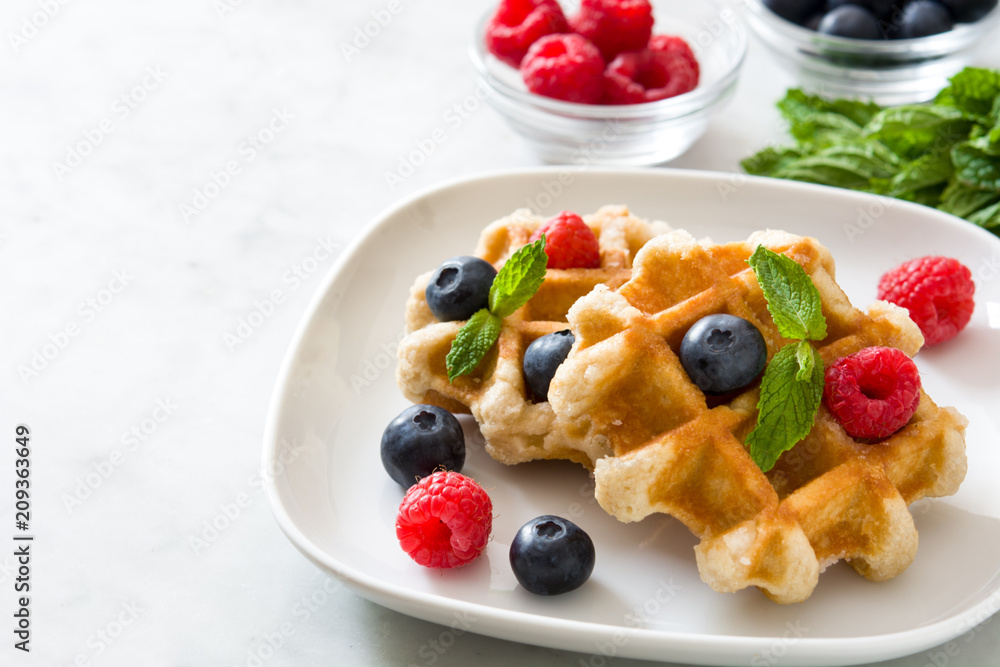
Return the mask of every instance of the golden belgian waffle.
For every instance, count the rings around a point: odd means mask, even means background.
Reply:
[[[566,315],[572,303],[601,283],[616,289],[630,278],[634,253],[657,234],[671,229],[663,222],[647,222],[635,217],[624,206],[607,206],[583,218],[599,238],[601,265],[594,269],[548,269],[543,285],[525,306],[504,320],[498,342],[472,375],[458,377],[450,384],[444,362],[455,336],[465,322],[439,322],[428,308],[424,293],[432,271],[418,277],[411,289],[406,309],[406,335],[398,350],[397,383],[410,401],[437,405],[457,413],[471,412],[478,423],[491,457],[508,464],[538,459],[569,459],[593,468],[593,462],[611,452],[604,437],[590,431],[585,420],[557,418],[548,402],[535,403],[527,397],[522,370],[523,351],[537,337],[567,329]],[[547,220],[522,209],[489,225],[482,233],[475,254],[499,268]]]
[[[685,232],[673,231],[648,242],[636,256],[631,279],[618,288],[599,286],[576,302],[567,315],[577,342],[551,382],[549,399],[559,420],[588,421],[588,431],[605,436],[612,454],[596,461],[596,497],[604,509],[622,521],[635,521],[654,513],[668,513],[681,521],[701,540],[695,549],[700,576],[714,589],[725,593],[756,585],[778,603],[798,602],[810,596],[823,569],[843,558],[868,579],[879,581],[898,575],[913,561],[918,537],[907,505],[921,497],[954,494],[965,475],[964,418],[952,408],[938,408],[924,392],[916,412],[905,427],[883,442],[868,444],[851,439],[822,406],[810,435],[782,457],[766,476],[751,459],[743,443],[756,421],[759,382],[730,401],[708,398],[688,379],[676,355],[683,335],[702,316],[724,312],[750,320],[764,334],[770,359],[786,341],[777,332],[754,274],[745,261],[759,244],[787,255],[804,267],[821,294],[829,335],[816,346],[826,364],[870,345],[892,346],[914,356],[924,340],[904,309],[876,301],[865,314],[853,307],[834,279],[834,262],[827,249],[814,240],[776,231],[756,232],[747,241],[722,245],[699,244]]]

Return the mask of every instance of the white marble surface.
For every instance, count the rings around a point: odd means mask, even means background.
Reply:
[[[180,0],[160,3],[117,0],[7,0],[0,9],[0,129],[0,303],[4,372],[0,382],[0,490],[5,541],[13,535],[14,428],[23,422],[32,430],[32,653],[17,652],[9,629],[0,648],[0,665],[411,665],[602,664],[601,659],[463,634],[391,612],[356,596],[322,574],[288,543],[273,521],[258,473],[265,415],[279,365],[306,304],[348,240],[381,210],[419,189],[462,174],[537,164],[537,160],[491,109],[468,101],[475,88],[466,54],[472,24],[492,0],[431,6],[406,0],[344,2],[253,0]],[[671,166],[735,171],[740,158],[783,134],[772,104],[791,82],[753,41],[740,89],[728,113],[714,121],[707,135]],[[1000,625],[988,622],[953,646],[886,663],[895,667],[995,664],[1000,647]],[[445,138],[404,183],[390,189],[384,174],[439,127]],[[0,554],[0,610],[8,620],[15,609],[13,548]],[[348,60],[342,46],[379,15],[386,24]],[[1000,47],[994,43],[980,62],[1000,66]]]

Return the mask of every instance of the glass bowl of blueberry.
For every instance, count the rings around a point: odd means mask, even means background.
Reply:
[[[509,126],[530,143],[543,160],[551,163],[642,166],[664,163],[682,154],[706,131],[711,116],[720,110],[733,94],[747,47],[747,35],[737,11],[720,0],[580,0],[576,2],[552,0],[496,0],[476,27],[470,55],[487,102],[500,113]]]
[[[884,105],[904,104],[929,100],[946,85],[948,78],[970,63],[976,49],[1000,23],[998,0],[744,0],[748,23],[765,44],[797,77],[805,88],[822,96],[865,98]]]

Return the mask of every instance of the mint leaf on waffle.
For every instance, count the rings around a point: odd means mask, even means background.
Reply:
[[[461,329],[454,340],[446,359],[446,365],[450,383],[456,377],[471,373],[498,339],[502,324],[502,320],[484,308],[476,312]]]
[[[782,453],[790,449],[810,432],[823,394],[824,376],[823,363],[815,349],[806,340],[785,346],[776,354],[766,369],[761,384],[757,424],[747,437],[751,457],[764,473],[773,467]],[[806,365],[801,362],[802,356],[810,360]]]
[[[761,383],[757,423],[746,439],[751,457],[764,473],[771,470],[782,453],[789,450],[811,431],[822,397],[824,386],[824,367],[822,358],[808,340],[821,340],[827,336],[826,320],[822,313],[821,297],[810,277],[798,263],[786,256],[759,245],[748,260],[762,289],[774,322],[782,337],[799,340],[781,347],[765,370]]]
[[[759,245],[747,261],[753,269],[767,301],[768,309],[781,335],[786,338],[820,340],[826,337],[826,322],[822,312],[822,305],[819,293],[802,267],[792,259]]]
[[[490,288],[488,308],[479,309],[466,323],[453,341],[446,359],[446,366],[450,383],[457,377],[473,372],[498,339],[502,326],[502,319],[512,314],[526,303],[538,290],[544,280],[548,258],[545,252],[545,235],[539,240],[521,247],[507,261],[494,279]]]
[[[501,318],[509,316],[528,301],[537,291],[543,282],[546,273],[547,257],[545,250],[545,234],[540,239],[517,250],[504,265],[492,283],[489,295],[489,309],[495,315]]]

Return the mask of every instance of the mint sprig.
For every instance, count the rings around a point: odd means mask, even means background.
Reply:
[[[811,431],[822,396],[824,380],[824,362],[808,340],[820,340],[826,337],[827,329],[819,292],[801,266],[793,260],[759,245],[748,260],[767,299],[768,308],[781,336],[799,341],[785,346],[777,352],[766,369],[761,382],[757,424],[747,437],[751,457],[763,472],[770,471],[782,453],[789,450]]]
[[[767,307],[781,335],[786,338],[820,340],[826,337],[826,322],[822,312],[821,298],[810,278],[799,264],[787,256],[771,251],[763,246],[759,246],[747,261],[753,269],[767,301]]]
[[[460,376],[473,372],[498,339],[502,326],[502,319],[512,314],[526,303],[537,291],[544,280],[548,258],[545,252],[545,235],[540,239],[517,250],[506,262],[492,282],[489,295],[488,307],[480,309],[466,322],[453,341],[445,362],[450,383]]]
[[[826,99],[792,88],[777,105],[788,123],[793,145],[766,148],[741,162],[746,173],[798,180],[858,190],[920,203],[959,216],[1000,236],[1000,70],[969,67],[955,74],[932,102],[883,108],[875,104],[845,99]],[[866,232],[864,226],[848,224],[844,228],[849,241]]]
[[[781,348],[766,369],[761,383],[760,398],[758,404],[758,422],[747,438],[751,457],[763,472],[768,472],[773,467],[782,453],[790,449],[810,432],[822,397],[824,372],[822,361],[814,348],[805,340]],[[800,354],[808,357],[813,361],[805,367],[799,359]]]

